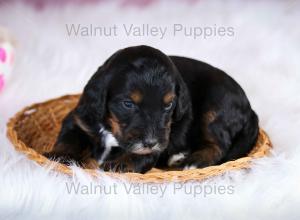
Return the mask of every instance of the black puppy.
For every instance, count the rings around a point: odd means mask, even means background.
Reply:
[[[224,72],[205,63],[184,57],[168,56],[156,49],[146,46],[137,46],[120,50],[111,56],[97,71],[88,82],[77,106],[64,120],[61,130],[53,151],[46,156],[59,158],[67,164],[71,159],[81,164],[89,157],[95,158],[102,167],[120,171],[145,172],[155,167],[199,168],[217,164],[244,156],[251,150],[257,139],[258,133],[258,119],[241,87],[229,76]]]

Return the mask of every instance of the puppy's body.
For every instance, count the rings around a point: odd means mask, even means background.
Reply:
[[[182,57],[168,56],[153,48],[145,46],[124,48],[113,55],[101,66],[88,83],[77,106],[65,119],[53,151],[46,156],[62,158],[63,162],[74,160],[82,164],[86,158],[91,157],[95,159],[105,168],[122,171],[146,172],[155,166],[160,167],[171,167],[186,168],[203,167],[231,160],[246,155],[251,149],[257,139],[258,131],[258,119],[241,87],[230,77],[222,71],[202,62]]]
[[[165,166],[167,161],[171,162],[169,155],[178,155],[178,152],[184,152],[184,156],[180,158],[186,168],[201,167],[212,165],[239,158],[246,155],[251,150],[257,139],[258,131],[258,119],[255,113],[251,108],[250,104],[243,90],[232,78],[222,71],[203,62],[187,58],[175,56],[170,56],[171,60],[175,64],[188,88],[192,106],[192,121],[186,135],[182,137],[186,144],[183,150],[175,148],[168,149],[171,153],[165,152],[159,161],[159,166]],[[176,159],[173,164],[176,165]]]

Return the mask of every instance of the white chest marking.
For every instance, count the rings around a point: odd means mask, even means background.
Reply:
[[[104,144],[104,148],[105,148],[102,154],[100,159],[98,161],[99,165],[101,165],[110,152],[112,147],[118,147],[119,145],[118,141],[116,139],[112,133],[104,129],[104,128],[101,124],[101,128],[99,132],[102,136],[102,140]]]

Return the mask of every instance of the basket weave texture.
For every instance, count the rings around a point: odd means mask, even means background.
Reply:
[[[67,95],[62,97],[61,97],[44,102],[32,105],[24,109],[11,118],[7,125],[7,135],[10,140],[17,150],[27,155],[30,159],[35,161],[41,165],[52,165],[56,171],[61,172],[68,175],[72,175],[72,171],[69,167],[59,163],[51,161],[42,155],[42,153],[51,151],[55,142],[57,136],[60,130],[62,120],[76,105],[79,99],[80,95]],[[272,145],[266,133],[260,128],[259,136],[256,144],[248,156],[216,166],[211,166],[206,168],[180,171],[168,171],[153,169],[146,174],[132,173],[116,173],[106,172],[107,175],[118,178],[124,178],[134,182],[150,182],[154,183],[169,182],[201,181],[210,177],[220,175],[230,170],[243,169],[249,168],[251,162],[254,158],[258,158],[267,155],[272,147]],[[84,170],[93,176],[99,176],[102,174],[98,171],[92,168],[87,164]]]

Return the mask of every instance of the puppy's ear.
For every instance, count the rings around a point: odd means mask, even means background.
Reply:
[[[62,127],[52,152],[44,154],[50,158],[57,158],[68,163],[72,160],[83,164],[84,159],[95,153],[93,151],[94,146],[99,144],[98,134],[99,126],[105,116],[106,110],[107,91],[112,77],[111,63],[111,59],[116,56],[117,52],[108,59],[96,72],[89,81],[85,87],[78,104],[75,109],[70,112],[65,118],[62,124]]]
[[[77,106],[74,111],[77,116],[92,130],[96,129],[99,123],[104,119],[106,112],[107,108],[106,108],[108,89],[112,75],[105,64],[99,68],[89,81],[85,87],[83,93]]]
[[[74,161],[81,165],[83,164],[87,154],[90,155],[94,154],[93,147],[99,143],[101,139],[98,139],[99,125],[101,123],[106,111],[106,102],[107,90],[110,78],[104,67],[100,67],[90,80],[84,89],[83,93],[76,108],[69,113],[63,120],[61,129],[56,142],[52,150],[52,152],[44,154],[47,157],[57,159],[61,162],[69,164]]]
[[[176,78],[177,83],[176,88],[177,101],[174,114],[174,120],[176,121],[180,121],[183,117],[185,114],[189,114],[191,112],[189,112],[191,108],[190,103],[190,99],[189,92],[187,86],[180,75],[179,71]]]

